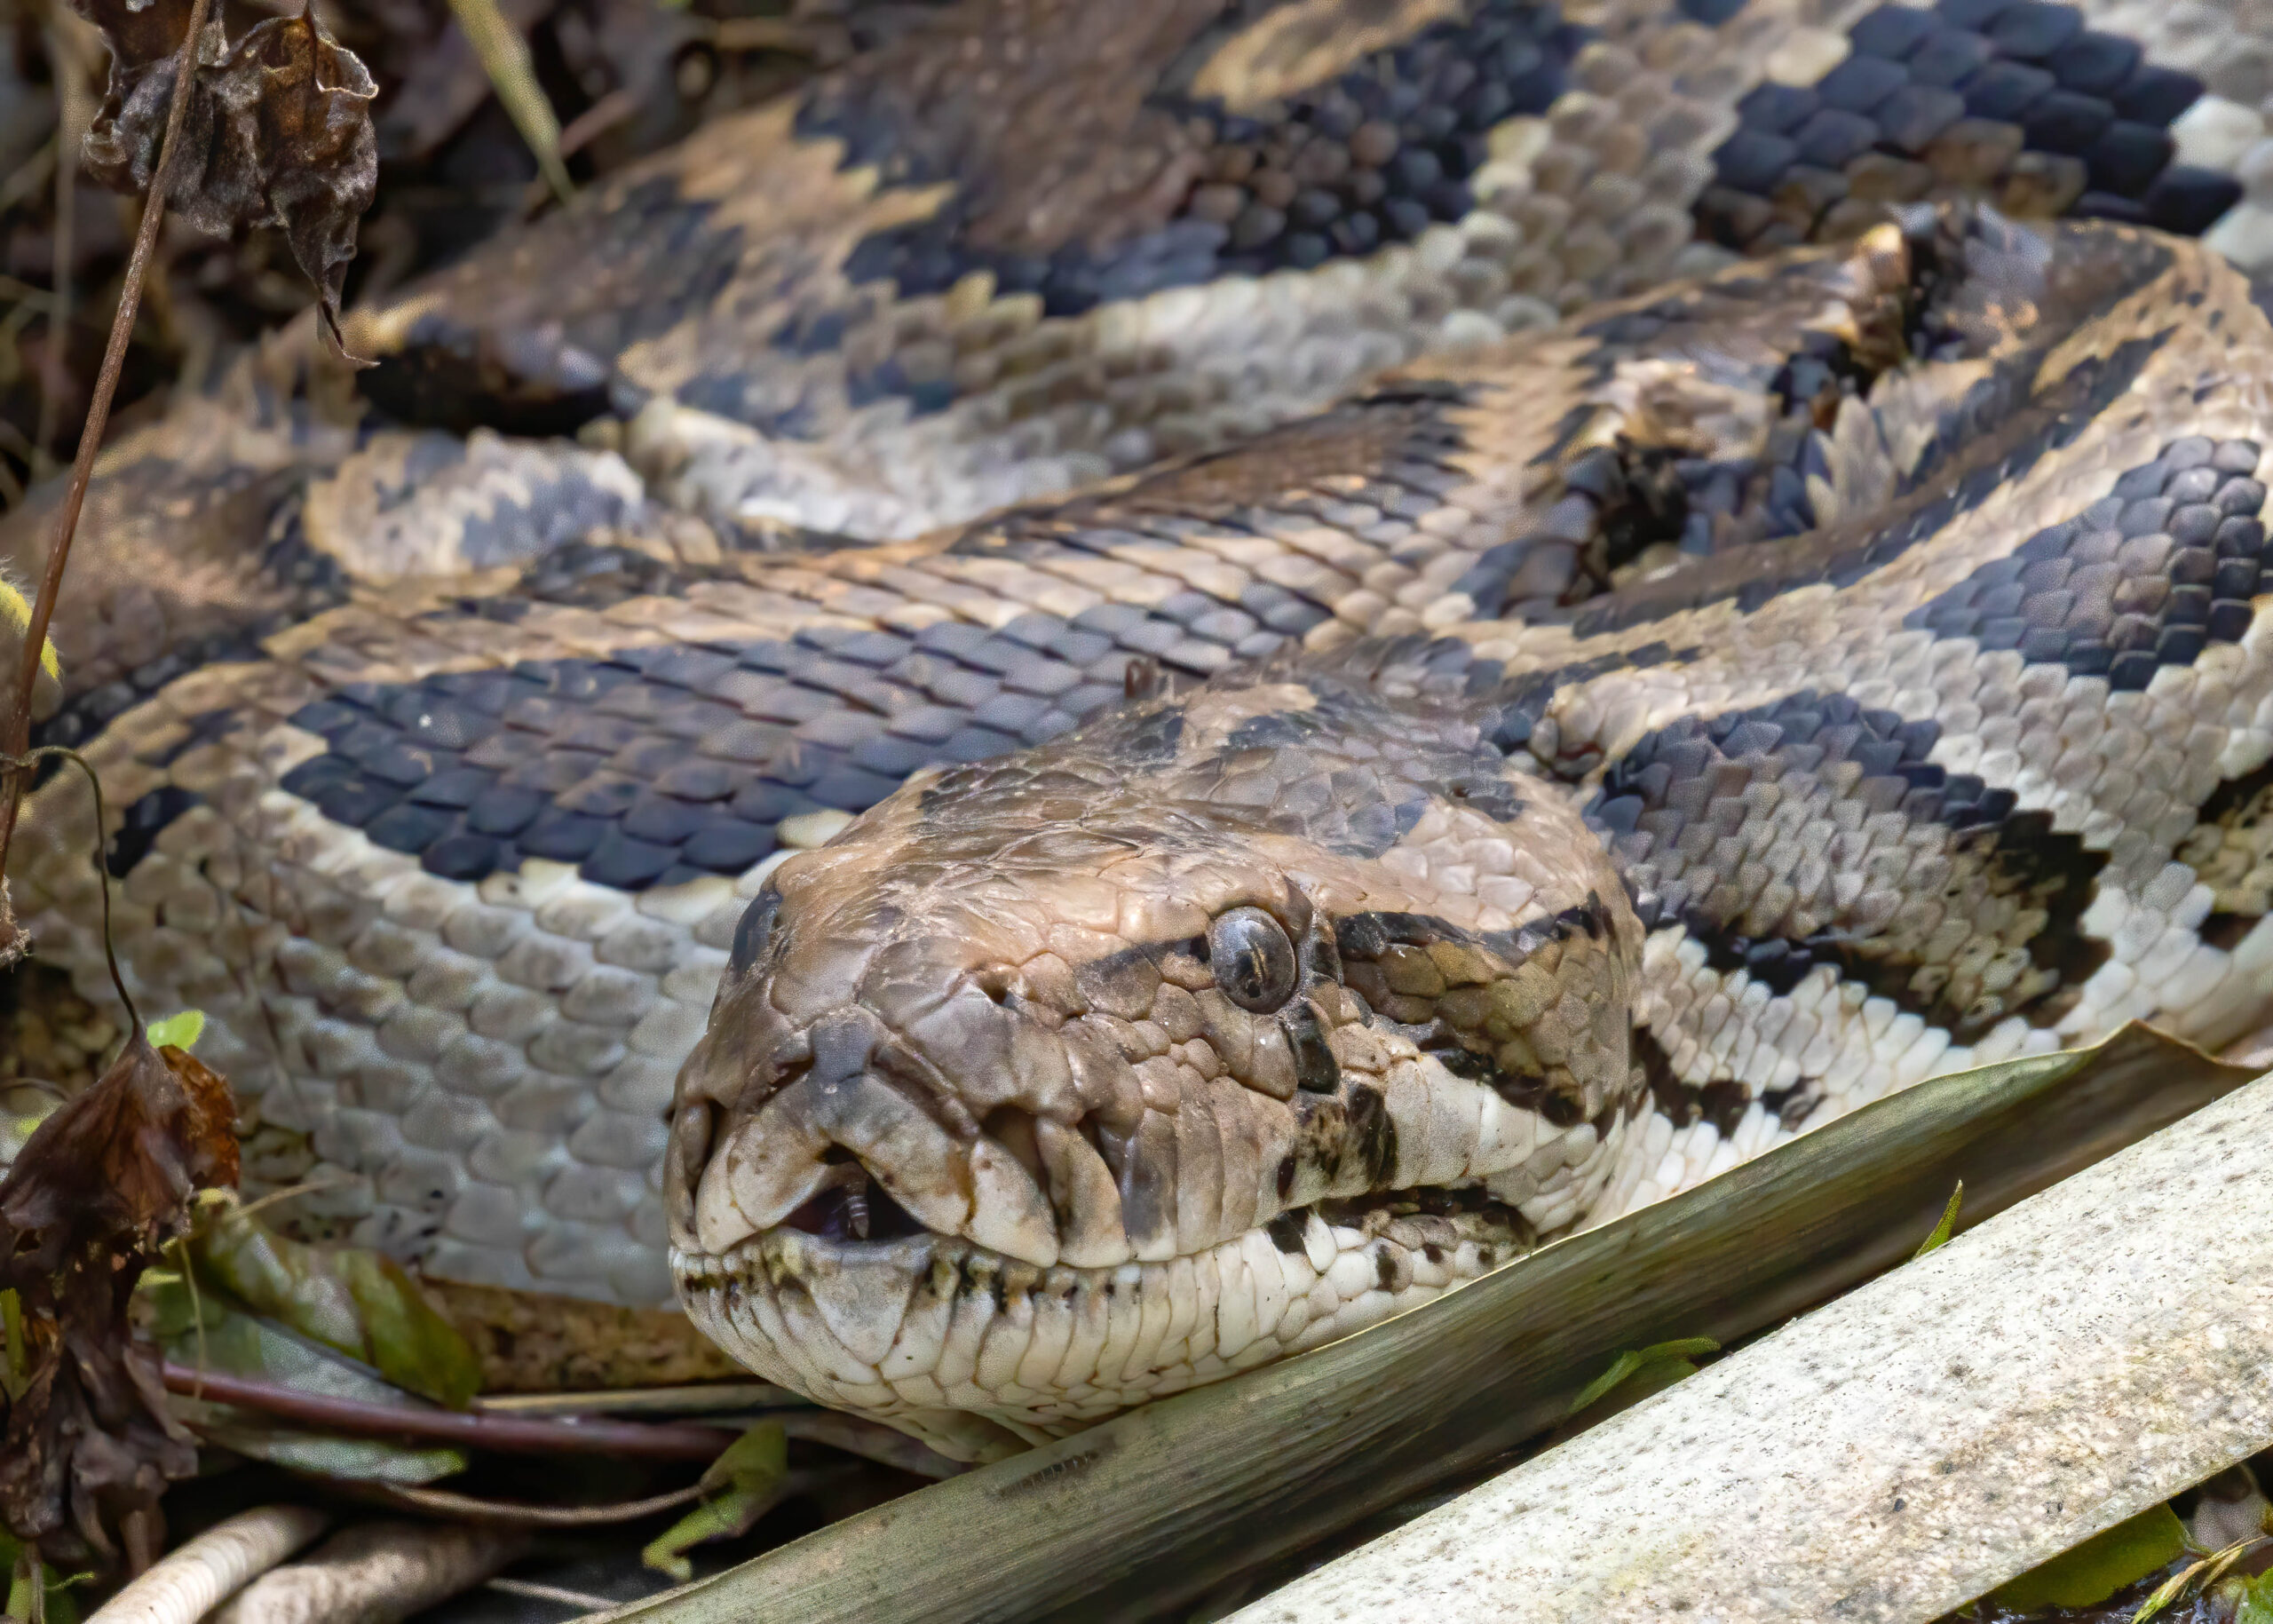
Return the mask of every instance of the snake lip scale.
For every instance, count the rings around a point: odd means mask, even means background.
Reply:
[[[203,1009],[202,1053],[240,1089],[249,1183],[322,1187],[276,1209],[302,1231],[386,1248],[436,1280],[575,1297],[590,1315],[670,1305],[765,1376],[978,1460],[1343,1334],[1936,1072],[2088,1041],[2135,1017],[2217,1047],[2273,1024],[2273,650],[2263,621],[2273,232],[2257,25],[2103,0],[1585,0],[956,2],[783,100],[733,115],[352,319],[351,346],[385,358],[350,404],[281,347],[249,357],[115,447],[96,479],[56,629],[63,690],[41,740],[79,747],[103,775],[124,969],[144,1009]],[[34,798],[11,883],[44,956],[106,998],[83,791],[59,778]],[[37,558],[46,510],[0,519],[0,553]]]

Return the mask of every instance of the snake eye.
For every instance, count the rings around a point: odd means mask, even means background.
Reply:
[[[769,884],[750,904],[739,923],[732,943],[727,974],[733,976],[745,975],[764,950],[781,902],[780,894]]]
[[[1277,1010],[1294,994],[1298,972],[1293,945],[1284,929],[1271,915],[1258,907],[1244,907],[1230,910],[1214,921],[1208,931],[1209,960],[1217,986],[1234,1002],[1251,1011],[1265,1013]]]

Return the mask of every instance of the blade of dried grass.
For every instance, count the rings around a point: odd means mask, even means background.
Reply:
[[[526,40],[493,0],[450,0],[451,9],[489,78],[501,104],[536,159],[541,173],[555,194],[564,204],[573,195],[573,187],[563,160],[561,133],[557,114],[537,79]]]
[[[562,1528],[601,1526],[639,1520],[696,1502],[703,1493],[699,1485],[635,1501],[592,1506],[561,1506],[494,1501],[442,1490],[379,1484],[355,1485],[359,1497],[429,1516],[509,1526]]]

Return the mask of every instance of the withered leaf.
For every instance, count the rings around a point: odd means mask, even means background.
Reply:
[[[128,1304],[143,1271],[167,1240],[185,1230],[196,1190],[235,1184],[238,1169],[234,1105],[225,1081],[179,1050],[154,1050],[138,1034],[97,1084],[51,1113],[26,1143],[0,1189],[0,1290],[15,1294],[27,1379],[10,1398],[0,1392],[0,1517],[18,1537],[36,1541],[65,1560],[116,1549],[115,1531],[123,1531],[131,1546],[150,1549],[157,1500],[168,1481],[195,1470],[193,1439],[169,1414],[156,1351],[131,1333]]]
[[[179,51],[194,10],[188,0],[74,0],[74,9],[102,33],[112,54],[105,98],[84,139],[82,163],[101,185],[127,194],[147,193],[155,167],[175,80]],[[218,65],[227,53],[218,5],[211,8],[195,54],[201,74]],[[185,115],[194,124],[198,110],[195,98]]]
[[[168,186],[167,205],[199,228],[223,236],[244,226],[273,226],[282,229],[300,267],[318,289],[325,337],[335,353],[348,360],[337,329],[345,273],[354,256],[357,223],[375,197],[378,156],[369,111],[377,86],[362,62],[330,35],[309,6],[297,16],[268,18],[230,45],[216,13],[198,44],[194,81]],[[114,52],[107,93],[85,139],[84,162],[91,175],[116,191],[146,192],[155,169],[190,8],[187,0],[73,0],[77,10],[103,32]]]

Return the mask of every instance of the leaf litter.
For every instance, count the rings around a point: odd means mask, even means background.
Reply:
[[[266,18],[231,43],[217,11],[195,43],[193,87],[164,202],[175,213],[210,235],[226,235],[243,226],[280,226],[303,273],[317,289],[324,337],[335,355],[349,360],[338,327],[347,269],[355,254],[357,225],[376,195],[377,147],[369,112],[378,89],[361,60],[337,43],[308,4],[297,15]],[[75,9],[101,33],[113,51],[107,92],[84,143],[88,174],[114,191],[145,194],[154,171],[193,6],[188,0],[74,0]]]
[[[192,1475],[198,1462],[191,1436],[170,1413],[154,1347],[129,1333],[130,1303],[143,1272],[190,1224],[192,1200],[200,1190],[234,1185],[239,1170],[234,1105],[226,1082],[181,1050],[155,1050],[138,1032],[94,1087],[53,1111],[34,1133],[0,1187],[0,1292],[11,1296],[4,1428],[0,1428],[0,1517],[15,1533],[67,1560],[115,1557],[123,1541],[142,1562],[157,1549],[157,1502],[168,1482]]]

